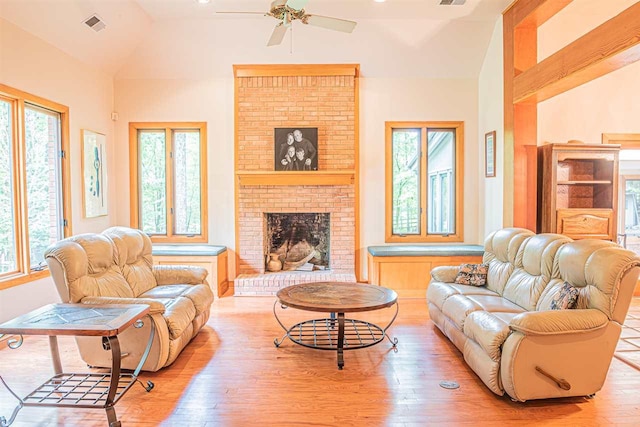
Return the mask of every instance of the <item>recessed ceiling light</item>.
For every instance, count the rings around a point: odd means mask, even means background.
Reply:
[[[373,0],[378,3],[382,3],[386,1],[387,0]]]
[[[197,0],[197,2],[201,4],[205,4],[210,3],[210,0]]]

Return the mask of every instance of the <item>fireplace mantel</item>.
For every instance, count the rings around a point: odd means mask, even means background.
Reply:
[[[292,171],[287,172],[263,171],[245,171],[236,173],[239,185],[244,186],[270,185],[275,186],[310,185],[326,186],[339,185],[350,185],[354,184],[355,174],[355,170],[327,170],[325,171],[302,171],[298,172]]]

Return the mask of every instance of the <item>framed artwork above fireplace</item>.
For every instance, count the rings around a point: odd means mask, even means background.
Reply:
[[[297,127],[293,128],[274,128],[274,171],[313,171],[318,170],[318,128],[310,128]]]

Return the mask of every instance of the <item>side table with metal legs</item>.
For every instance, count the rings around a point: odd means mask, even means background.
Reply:
[[[87,408],[101,408],[106,410],[108,427],[120,427],[121,423],[117,418],[114,406],[124,395],[135,382],[139,383],[149,392],[155,386],[151,381],[147,381],[146,387],[138,380],[138,376],[149,354],[155,334],[155,326],[153,320],[149,319],[150,325],[150,331],[148,341],[142,357],[133,373],[121,373],[121,366],[122,354],[117,334],[108,334],[102,337],[102,346],[105,351],[111,351],[112,366],[109,373],[64,373],[59,353],[57,337],[54,333],[61,335],[73,335],[67,331],[60,331],[43,330],[39,334],[32,328],[22,333],[34,335],[49,335],[49,340],[52,362],[55,375],[25,397],[21,399],[12,391],[0,375],[0,381],[19,402],[8,420],[4,417],[0,417],[0,427],[7,427],[11,425],[22,407],[31,406]],[[11,349],[16,349],[22,345],[23,339],[18,327],[13,327],[6,335],[18,335],[19,339],[9,339],[8,344]],[[126,313],[134,316],[132,325],[136,328],[141,328],[145,325],[140,318],[148,313],[148,305],[145,310],[134,313]],[[87,330],[77,325],[77,335],[88,335]],[[2,327],[6,325],[0,325],[0,332],[5,332]],[[99,311],[99,307],[93,306],[92,309]],[[82,306],[80,303],[72,306]],[[117,330],[125,329],[127,325]],[[65,304],[66,308],[72,304]],[[117,307],[111,304],[110,308]]]

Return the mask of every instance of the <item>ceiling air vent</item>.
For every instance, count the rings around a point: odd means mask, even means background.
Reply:
[[[440,5],[464,5],[466,1],[467,0],[441,0],[440,3]]]
[[[92,15],[92,16],[85,20],[84,23],[85,24],[96,32],[98,32],[102,30],[106,27],[105,23],[96,15]]]

